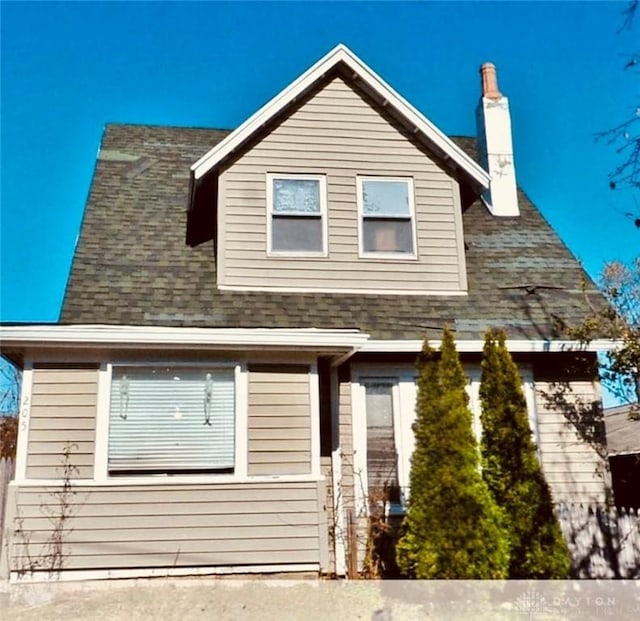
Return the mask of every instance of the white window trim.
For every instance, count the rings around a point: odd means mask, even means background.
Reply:
[[[467,383],[465,387],[466,392],[469,399],[468,407],[472,414],[472,430],[479,450],[482,434],[480,390],[481,369],[480,365],[463,365],[465,377],[467,378]]]
[[[417,261],[418,257],[417,242],[417,228],[416,224],[414,182],[413,178],[409,177],[373,176],[365,176],[357,175],[356,182],[358,222],[358,246],[359,258],[386,260],[394,260]],[[403,182],[407,184],[407,188],[412,236],[413,253],[383,252],[365,252],[363,241],[363,222],[365,218],[363,200],[363,181],[378,181]],[[399,218],[397,219],[405,219],[405,217]]]
[[[98,381],[98,394],[96,420],[96,439],[94,447],[94,481],[105,482],[111,479],[108,474],[108,454],[110,399],[112,375],[112,364],[103,363],[100,367]]]
[[[540,442],[539,425],[539,420],[536,401],[536,395],[535,382],[533,373],[533,369],[529,366],[518,367],[523,381],[523,390],[527,406],[529,425],[532,432],[532,438],[536,446],[536,450],[539,462],[542,466],[542,454]]]
[[[321,477],[320,458],[320,415],[319,406],[320,400],[319,377],[317,364],[315,363],[309,366],[309,373],[308,377],[309,381],[310,413],[310,424],[312,429],[318,430],[318,433],[311,432],[311,474],[316,477]]]
[[[538,416],[535,395],[535,386],[533,372],[531,365],[517,365],[522,382],[521,387],[525,398],[527,409],[528,422],[532,433],[532,439],[536,446],[539,462],[541,458],[539,438]],[[469,398],[469,407],[473,415],[473,430],[478,445],[480,445],[482,438],[481,407],[480,392],[481,367],[478,365],[469,366],[465,365],[465,375],[469,378],[469,382],[466,387]]]
[[[364,516],[368,514],[367,429],[365,384],[367,380],[392,383],[393,422],[397,456],[398,479],[403,499],[409,487],[410,461],[414,446],[414,439],[412,425],[415,415],[414,383],[415,371],[408,365],[384,369],[380,367],[360,367],[353,373],[352,384],[353,465],[357,515]]]
[[[319,258],[328,256],[327,190],[326,176],[321,174],[287,173],[266,173],[267,221],[267,256],[272,257],[308,257]],[[274,215],[273,206],[273,181],[276,179],[307,180],[313,180],[318,181],[319,185],[320,201],[320,216],[322,228],[322,251],[285,251],[272,249],[272,224]],[[319,217],[315,215],[311,216],[307,213],[299,212],[292,212],[279,215],[306,217]]]
[[[248,459],[248,369],[246,363],[235,364],[234,379],[235,383],[235,459],[233,476],[240,479],[247,479]]]
[[[230,361],[131,361],[101,364],[98,383],[98,404],[96,418],[96,439],[94,453],[94,481],[101,483],[130,484],[142,484],[163,482],[167,484],[188,482],[195,483],[247,480],[248,443],[247,439],[248,415],[247,407],[248,381],[246,364]],[[114,368],[127,367],[152,368],[169,366],[176,368],[225,368],[234,370],[235,406],[235,444],[234,469],[233,473],[201,473],[173,475],[169,474],[111,475],[108,471],[109,418],[110,412],[111,385]]]

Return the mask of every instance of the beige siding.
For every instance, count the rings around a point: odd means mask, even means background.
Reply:
[[[324,482],[288,483],[279,482],[208,485],[124,486],[120,488],[93,487],[89,485],[74,486],[71,498],[72,516],[63,529],[62,541],[64,545],[62,555],[64,569],[106,569],[142,567],[173,567],[320,563],[320,548],[327,538],[319,529],[326,529],[326,516],[317,499],[325,495]],[[52,524],[47,515],[57,515],[60,500],[45,488],[23,488],[19,490],[17,517],[21,519],[24,536],[14,534],[12,548],[12,569],[26,568],[28,555],[33,559],[45,557]]]
[[[98,373],[97,369],[60,369],[34,368],[33,375],[28,446],[27,469],[27,478],[63,478],[64,460],[63,453],[67,447],[70,455],[69,464],[73,467],[69,473],[70,478],[93,478],[93,470]]]
[[[599,397],[595,384],[587,379],[568,383],[556,384],[546,381],[536,381],[536,402],[538,421],[538,433],[539,449],[545,475],[556,501],[591,502],[601,502],[605,500],[608,477],[606,462],[600,455],[601,449],[598,445],[597,432],[592,424],[588,422],[592,415],[594,402],[599,402]]]
[[[295,366],[262,365],[249,368],[248,427],[248,475],[305,474],[311,473],[311,428],[309,374],[309,367]]]
[[[457,183],[425,154],[396,123],[387,119],[340,78],[336,78],[300,107],[221,174],[220,191],[220,209],[221,227],[219,259],[219,284],[236,286],[309,287],[351,290],[366,289],[435,291],[450,292],[466,289],[466,281],[459,209],[459,189]],[[324,258],[267,257],[267,238],[266,176],[267,172],[320,174],[326,176],[328,204],[328,256]],[[418,260],[373,260],[358,258],[358,226],[356,192],[356,175],[400,176],[413,178],[417,219]]]

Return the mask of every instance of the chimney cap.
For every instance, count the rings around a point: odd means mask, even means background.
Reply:
[[[499,91],[497,77],[497,73],[495,65],[490,62],[484,62],[480,68],[482,92],[482,96],[491,99],[499,99],[503,97],[502,93]]]

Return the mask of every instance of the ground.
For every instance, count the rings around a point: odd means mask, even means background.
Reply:
[[[0,620],[7,621],[131,620],[141,621],[204,620],[228,621],[341,620],[407,621],[429,619],[474,621],[531,618],[540,621],[560,619],[625,619],[640,618],[640,582],[552,581],[548,582],[518,581],[505,582],[443,581],[419,582],[389,581],[251,580],[208,577],[204,578],[171,578],[26,584],[12,585],[0,582]]]

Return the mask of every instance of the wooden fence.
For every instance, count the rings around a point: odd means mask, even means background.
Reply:
[[[575,578],[640,578],[640,509],[617,509],[598,505],[587,506],[561,503],[556,508],[560,523],[571,552]]]
[[[7,458],[2,458],[0,461],[0,544],[1,546],[3,533],[4,521],[5,507],[8,485],[14,474],[15,470],[15,461]]]

